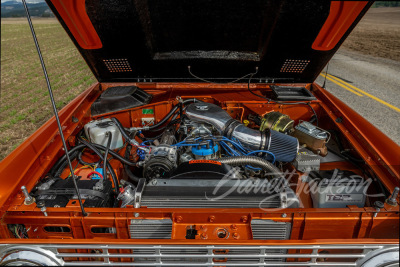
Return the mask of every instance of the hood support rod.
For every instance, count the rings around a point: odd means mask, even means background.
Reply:
[[[53,110],[58,127],[61,140],[62,140],[63,146],[65,152],[72,178],[74,186],[76,191],[83,216],[88,216],[84,209],[82,202],[81,196],[76,182],[74,171],[68,151],[67,145],[65,140],[57,110],[51,86],[48,76],[46,68],[42,55],[33,25],[31,19],[29,11],[26,2],[26,0],[22,0],[27,17],[27,18],[37,51],[41,64],[46,81],[49,94]]]

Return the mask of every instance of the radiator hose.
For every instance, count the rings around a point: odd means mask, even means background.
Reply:
[[[281,171],[274,165],[268,161],[259,157],[251,156],[234,156],[230,157],[227,157],[214,160],[228,165],[235,166],[251,165],[251,166],[260,168],[274,175],[275,176],[283,177],[283,175]]]
[[[230,157],[222,158],[215,160],[215,161],[232,166],[237,166],[250,165],[256,167],[262,168],[264,170],[269,172],[274,178],[270,180],[271,186],[275,192],[280,194],[281,204],[281,208],[299,208],[300,204],[299,200],[294,191],[290,188],[289,184],[284,175],[278,168],[268,161],[264,159],[258,157],[252,156],[234,156]]]

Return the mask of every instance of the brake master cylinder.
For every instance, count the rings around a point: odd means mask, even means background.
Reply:
[[[298,139],[300,144],[304,145],[315,153],[321,156],[327,156],[328,150],[326,144],[329,140],[330,136],[329,132],[325,131],[309,122],[304,121],[300,121],[300,122],[295,128],[295,130],[292,135]]]

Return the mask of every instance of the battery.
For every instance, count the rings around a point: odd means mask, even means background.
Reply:
[[[334,170],[315,172],[310,173],[309,186],[310,184],[310,192],[314,208],[345,208],[349,205],[355,205],[360,208],[364,208],[369,183],[360,176],[350,171],[344,171],[337,169]]]

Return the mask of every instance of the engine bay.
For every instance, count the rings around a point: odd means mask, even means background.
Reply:
[[[261,208],[269,209],[296,208],[345,208],[349,205],[355,205],[360,208],[371,206],[377,201],[384,201],[387,193],[378,179],[366,179],[373,176],[357,153],[327,119],[317,100],[310,95],[305,96],[307,101],[292,101],[300,97],[296,96],[290,101],[269,100],[266,104],[259,101],[230,103],[217,101],[210,97],[187,97],[177,96],[164,103],[148,104],[152,96],[136,87],[123,89],[130,94],[134,92],[139,106],[124,110],[124,100],[113,106],[102,103],[103,95],[111,95],[107,89],[92,106],[92,113],[98,113],[78,130],[68,153],[75,171],[72,176],[65,155],[59,158],[49,171],[37,184],[29,194],[42,209],[71,207],[81,203],[84,208]],[[371,198],[366,195],[379,195]]]

